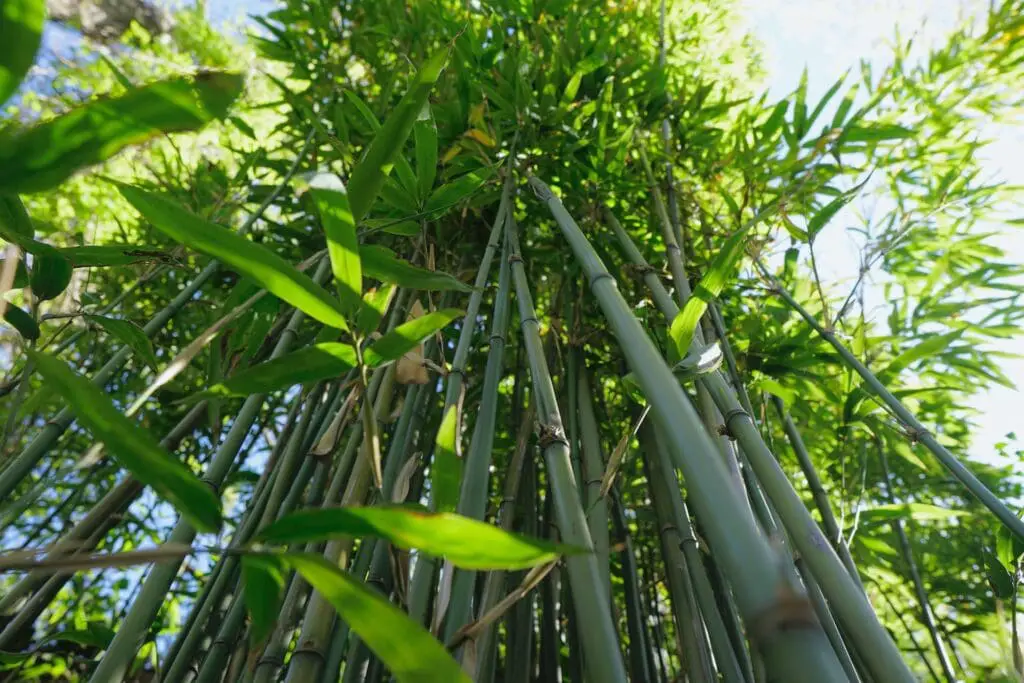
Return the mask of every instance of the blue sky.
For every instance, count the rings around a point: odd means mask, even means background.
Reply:
[[[961,18],[985,11],[988,0],[745,0],[744,15],[750,30],[762,43],[768,77],[766,85],[774,97],[783,97],[794,89],[805,66],[808,71],[808,101],[814,101],[849,68],[857,69],[860,59],[867,59],[876,66],[876,73],[890,61],[892,39],[897,25],[905,38],[916,32],[921,48],[941,42]],[[980,411],[971,457],[995,463],[995,443],[1003,440],[1006,433],[1015,429],[1020,436],[1024,430],[1024,397],[1019,390],[998,387],[973,397],[972,404]],[[999,139],[998,145],[990,145],[984,152],[987,172],[1010,183],[1024,187],[1024,122],[983,130],[987,137]],[[820,257],[824,278],[834,283],[851,283],[858,266],[855,242],[843,234],[841,215],[822,233]],[[996,242],[1013,262],[1024,263],[1024,229],[999,223],[984,228],[1001,233]],[[1024,359],[1003,360],[1003,371],[1019,386],[1024,382]],[[1020,338],[994,346],[1003,352],[1024,352]]]

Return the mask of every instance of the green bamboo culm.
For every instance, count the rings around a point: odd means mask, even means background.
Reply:
[[[616,286],[615,281],[561,202],[541,180],[530,176],[530,184],[540,201],[545,203],[588,278],[590,287],[652,407],[652,415],[665,431],[673,457],[690,486],[688,490],[715,556],[722,562],[731,579],[741,613],[766,662],[770,675],[786,681],[843,681],[846,677],[794,575],[749,519],[739,517],[743,504],[694,409]],[[792,605],[801,605],[798,617],[777,621],[782,611],[793,616]]]
[[[555,499],[555,509],[562,541],[587,550],[585,554],[571,555],[565,559],[573,595],[573,603],[578,621],[587,627],[579,632],[588,680],[609,682],[627,680],[616,632],[611,620],[611,611],[601,569],[593,552],[593,546],[577,483],[569,459],[569,450],[555,392],[541,340],[539,326],[521,253],[515,220],[511,213],[506,220],[506,240],[520,319],[522,342],[526,348],[541,433],[540,440],[546,466],[546,474]]]

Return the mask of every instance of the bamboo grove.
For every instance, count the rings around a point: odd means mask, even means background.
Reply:
[[[0,135],[0,238],[4,239],[2,392],[0,680],[304,682],[407,681],[1017,681],[1023,672],[1016,603],[1024,535],[1020,458],[1012,432],[987,464],[968,458],[975,393],[1005,383],[990,342],[1020,334],[1021,267],[1007,261],[985,226],[1013,224],[1016,196],[984,173],[979,122],[1010,122],[1024,110],[1024,5],[998,2],[927,52],[898,37],[891,64],[879,74],[867,63],[810,100],[806,77],[780,102],[759,94],[759,56],[728,5],[697,0],[428,2],[288,0],[254,21],[245,40],[217,34],[195,9],[179,12],[179,31],[159,41],[135,25],[116,46],[84,46],[46,90],[31,78],[45,12],[37,0],[2,0],[0,98],[10,97]],[[858,275],[853,282],[823,282],[818,262],[848,226],[856,220]]]

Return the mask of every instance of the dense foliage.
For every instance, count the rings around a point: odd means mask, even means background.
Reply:
[[[864,66],[809,102],[806,78],[778,103],[761,95],[758,53],[728,4],[701,0],[428,2],[287,0],[252,24],[244,42],[211,29],[200,8],[176,13],[172,31],[155,37],[136,24],[106,45],[80,39],[68,54],[36,53],[43,2],[1,0],[0,99],[9,95],[0,132],[1,346],[2,680],[459,680],[508,681],[1019,680],[1024,669],[1016,625],[1021,551],[1022,454],[1012,433],[984,463],[968,458],[975,394],[1006,378],[991,342],[1020,336],[1022,270],[995,246],[990,226],[1014,230],[1015,191],[984,174],[982,125],[1019,120],[1024,109],[1024,3],[1003,0],[923,56],[902,38],[882,74]],[[856,282],[822,283],[817,259],[845,230],[861,244]]]

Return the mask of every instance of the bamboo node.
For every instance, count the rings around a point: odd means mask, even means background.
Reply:
[[[597,282],[603,279],[610,279],[614,285],[616,283],[615,279],[609,272],[605,271],[597,274],[590,278],[589,283],[592,288]]]
[[[569,448],[569,443],[561,426],[541,423],[539,427],[538,442],[543,450],[550,446],[557,443]]]
[[[508,256],[508,260],[509,264],[522,263],[524,262],[522,256],[517,253],[513,253]]]
[[[736,408],[728,411],[723,417],[723,423],[719,429],[720,435],[727,436],[732,440],[736,440],[735,432],[731,426],[732,419],[742,416],[753,421],[751,417],[747,411],[741,408]]]

